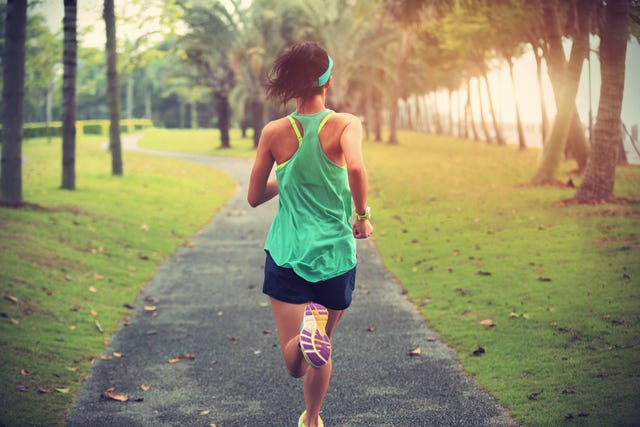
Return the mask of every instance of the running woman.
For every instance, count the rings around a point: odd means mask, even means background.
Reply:
[[[267,124],[262,131],[249,183],[248,202],[253,208],[279,195],[278,209],[265,243],[266,258],[263,291],[270,299],[285,367],[291,376],[303,379],[305,409],[299,417],[298,427],[323,427],[319,414],[331,378],[331,336],[345,310],[351,304],[356,272],[356,239],[368,238],[373,232],[367,200],[368,181],[362,154],[362,125],[359,119],[351,114],[335,112],[325,107],[326,92],[331,88],[333,61],[324,49],[313,43],[292,45],[275,60],[267,85],[267,97],[278,99],[285,105],[295,99],[295,112]],[[269,178],[275,164],[277,177]]]

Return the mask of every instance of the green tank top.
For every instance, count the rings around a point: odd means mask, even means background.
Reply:
[[[310,282],[317,282],[341,275],[356,266],[356,245],[350,221],[351,213],[351,193],[348,183],[347,170],[329,160],[320,143],[318,133],[333,111],[326,109],[317,113],[308,115],[293,113],[288,117],[298,137],[299,148],[289,160],[278,165],[276,172],[279,197],[278,210],[266,239],[265,247],[279,267],[292,268],[299,276]],[[294,119],[298,120],[303,129],[302,136]]]

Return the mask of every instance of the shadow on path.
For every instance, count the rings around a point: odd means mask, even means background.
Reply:
[[[141,293],[129,326],[123,326],[113,338],[105,354],[121,351],[125,357],[98,361],[80,393],[68,420],[68,426],[208,426],[214,424],[218,427],[253,426],[294,427],[304,407],[300,380],[288,377],[282,364],[268,299],[261,291],[264,261],[263,242],[277,206],[275,200],[252,210],[245,200],[251,161],[219,157],[160,152],[138,148],[134,137],[123,140],[125,149],[184,159],[209,165],[227,172],[238,181],[238,191],[212,221],[191,239],[193,247],[182,247],[163,265]],[[322,416],[327,426],[399,426],[517,426],[505,409],[463,372],[453,353],[439,341],[384,267],[372,241],[358,242],[358,273],[353,305],[345,314],[333,340],[333,377],[323,408]],[[119,402],[100,397],[108,387],[116,387],[115,391],[144,401]],[[158,311],[155,317],[144,311],[145,297],[155,303]],[[167,363],[182,353],[195,355],[195,359],[182,359],[177,363]],[[421,345],[422,355],[411,357],[408,350]],[[151,387],[147,392],[140,389],[142,383]]]

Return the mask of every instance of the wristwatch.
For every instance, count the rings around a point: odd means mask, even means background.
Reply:
[[[371,208],[368,206],[367,206],[364,214],[360,215],[357,211],[354,211],[354,217],[358,220],[367,220],[371,218]]]

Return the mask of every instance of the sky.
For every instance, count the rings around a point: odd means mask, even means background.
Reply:
[[[516,61],[514,70],[517,94],[522,120],[526,123],[540,123],[541,119],[535,60],[534,55],[530,52]],[[640,53],[640,46],[634,37],[627,47],[626,72],[622,111],[622,120],[630,131],[633,124],[640,126]],[[600,66],[597,54],[592,52],[590,64],[585,60],[576,102],[581,119],[585,126],[588,122],[590,104],[594,120],[597,114],[600,86]],[[80,42],[85,46],[104,47],[104,23],[101,16],[102,12],[103,0],[79,0],[78,5],[78,25],[79,29],[91,26],[95,29],[83,37]],[[514,96],[507,68],[505,64],[503,67],[492,72],[489,77],[499,120],[505,122],[515,122],[513,103]],[[45,15],[53,31],[61,29],[63,13],[62,1],[44,0],[37,10]],[[555,107],[551,86],[545,71],[543,71],[545,96],[547,101],[549,115],[551,119],[555,113]],[[130,3],[122,0],[116,0],[116,14]],[[129,35],[141,30],[137,28],[125,28]],[[598,39],[592,36],[592,48],[597,47]],[[589,85],[589,74],[591,74],[591,82]],[[446,105],[442,101],[439,105]],[[121,26],[118,31],[123,31]]]

